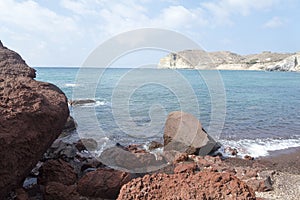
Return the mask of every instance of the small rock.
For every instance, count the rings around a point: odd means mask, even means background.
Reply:
[[[248,155],[246,155],[245,154],[244,159],[249,160],[254,160],[254,158]]]
[[[81,100],[69,100],[69,104],[72,106],[81,105],[93,103],[97,102],[96,101],[91,99],[83,99]]]

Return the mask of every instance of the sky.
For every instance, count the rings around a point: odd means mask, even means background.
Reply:
[[[112,0],[0,0],[0,39],[4,45],[20,53],[24,60],[31,66],[81,66],[92,51],[102,43],[119,34],[139,28],[160,28],[175,31],[188,37],[199,44],[205,51],[215,51],[228,50],[242,55],[256,53],[264,51],[283,52],[300,52],[300,28],[299,24],[300,14],[300,1],[296,0],[128,0],[124,1]],[[157,59],[158,55],[154,53],[152,59]]]

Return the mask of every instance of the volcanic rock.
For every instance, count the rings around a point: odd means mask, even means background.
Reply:
[[[255,199],[255,195],[251,188],[250,188],[243,182],[229,173],[209,172],[200,172],[195,174],[185,173],[173,174],[169,175],[165,174],[160,174],[146,175],[142,178],[137,178],[132,180],[123,186],[118,197],[118,200],[135,199],[241,199]]]
[[[215,140],[206,133],[202,127],[201,123],[197,118],[190,114],[178,111],[170,113],[165,124],[164,135],[164,150],[175,150],[181,152],[185,152],[189,154],[193,154],[206,155],[211,152],[215,150],[219,147]]]
[[[98,170],[91,172],[88,173],[81,178],[78,183],[77,190],[81,195],[89,197],[102,198],[112,199],[116,199],[122,186],[128,182],[132,179],[131,175],[128,173],[111,169],[98,169]]]
[[[60,134],[69,114],[66,96],[59,88],[49,83],[39,82],[34,80],[35,74],[35,70],[27,66],[24,60],[17,53],[6,48],[0,45],[0,137],[0,199],[7,195],[9,191],[20,186],[22,182],[53,142]]]

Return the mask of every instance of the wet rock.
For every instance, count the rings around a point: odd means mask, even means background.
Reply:
[[[155,149],[163,147],[163,144],[160,143],[155,141],[151,141],[148,147],[149,150],[151,151]]]
[[[57,87],[49,83],[39,82],[34,80],[35,74],[35,70],[27,66],[24,60],[16,53],[2,46],[0,46],[0,114],[1,118],[0,123],[0,169],[1,173],[0,178],[0,200],[10,191],[22,185],[23,180],[24,180],[56,138],[59,136],[69,114],[67,100],[63,92]]]
[[[245,155],[244,158],[246,160],[254,160],[254,158],[248,155]]]
[[[94,103],[97,101],[90,99],[83,99],[81,100],[70,100],[69,103],[71,106],[82,105],[87,104]]]
[[[83,176],[78,182],[77,190],[81,195],[89,197],[99,198],[116,199],[122,186],[131,180],[132,176],[128,173],[111,169],[98,169],[98,170],[90,172]]]
[[[38,183],[44,185],[45,185],[49,182],[57,182],[61,183],[65,185],[70,185],[74,184],[77,179],[77,175],[72,166],[68,163],[60,159],[58,160],[50,160],[46,161],[42,167],[40,169],[40,173],[38,177]]]
[[[190,114],[182,112],[176,111],[170,113],[165,124],[164,135],[164,150],[175,150],[183,153],[184,152],[189,154],[206,155],[215,150],[219,148],[219,144],[216,143],[213,138],[210,137],[204,130],[200,122],[197,118]]]
[[[144,149],[143,149],[142,145],[134,144],[130,145],[126,146],[128,147],[124,147],[124,150],[134,153],[146,153],[148,152]]]
[[[238,152],[236,148],[234,148],[229,147],[225,149],[225,152],[229,154],[230,155],[235,156],[239,153]]]
[[[135,199],[241,199],[255,199],[255,195],[251,188],[250,188],[243,182],[238,179],[234,176],[228,173],[208,172],[200,172],[195,174],[181,173],[168,175],[166,174],[159,174],[147,175],[142,178],[137,178],[132,180],[123,186],[118,197],[118,200]]]
[[[73,185],[69,186],[65,185],[61,183],[55,182],[49,182],[45,188],[45,192],[44,197],[45,200],[78,200],[81,198],[76,190],[76,186]]]

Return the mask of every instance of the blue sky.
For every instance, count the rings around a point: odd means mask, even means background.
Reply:
[[[296,0],[154,0],[129,0],[125,1],[111,0],[43,0],[38,1],[30,0],[0,0],[0,38],[4,45],[20,53],[29,65],[34,66],[80,66],[91,52],[101,43],[120,33],[139,28],[163,28],[173,30],[183,34],[197,42],[204,50],[211,51],[227,50],[241,54],[249,54],[263,51],[288,52],[295,52],[300,51],[300,28],[299,24],[300,14],[300,1]]]

